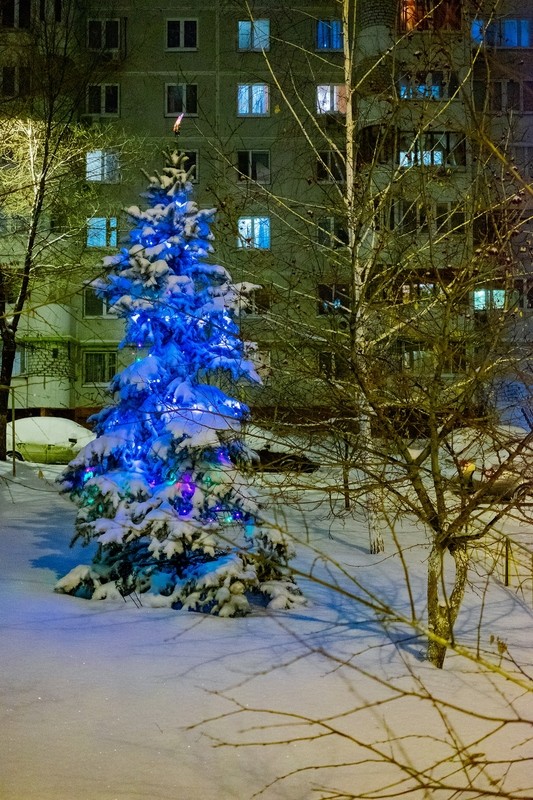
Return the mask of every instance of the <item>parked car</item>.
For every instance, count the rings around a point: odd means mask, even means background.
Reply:
[[[71,420],[57,417],[28,417],[15,421],[15,439],[13,443],[13,423],[7,423],[7,454],[10,459],[14,453],[17,459],[48,464],[67,464],[84,446],[95,438],[95,434],[86,428]]]
[[[442,474],[449,479],[453,487],[468,491],[474,491],[485,485],[488,495],[508,499],[533,493],[533,439],[521,448],[521,444],[530,432],[515,426],[497,426],[488,431],[470,427],[458,428],[451,432],[441,444],[439,462]],[[422,451],[412,449],[411,454],[415,457]],[[511,458],[519,447],[519,452]]]

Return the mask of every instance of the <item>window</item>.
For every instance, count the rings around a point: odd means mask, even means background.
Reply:
[[[196,183],[198,179],[199,163],[198,155],[198,151],[193,151],[187,150],[183,152],[187,159],[185,163],[185,169],[188,171],[192,169],[189,179],[192,183]]]
[[[241,150],[243,151],[237,151],[237,169],[241,179],[250,179],[262,184],[270,183],[270,151]]]
[[[533,177],[533,146],[530,146],[522,144],[511,145],[511,156],[515,166],[522,175],[528,177]]]
[[[472,21],[471,32],[472,39],[474,43],[503,48],[524,48],[531,47],[532,43],[531,30],[532,25],[531,20],[521,18],[494,20],[487,22],[479,18]]]
[[[319,367],[320,373],[324,379],[329,380],[340,379],[347,378],[350,374],[350,365],[348,359],[342,354],[338,352],[333,353],[328,351],[319,352]]]
[[[84,317],[96,317],[117,316],[112,312],[110,312],[107,301],[99,297],[96,293],[95,289],[91,286],[85,286],[83,294],[83,313]]]
[[[25,97],[30,94],[31,84],[31,71],[29,67],[23,66],[4,66],[1,70],[1,95],[4,97]]]
[[[87,25],[87,46],[89,50],[100,51],[117,51],[120,47],[120,23],[118,19],[89,19]]]
[[[197,84],[165,84],[166,100],[166,108],[165,112],[166,116],[174,116],[181,113],[191,115],[197,115]]]
[[[317,86],[316,95],[316,106],[317,114],[346,114],[347,96],[346,88],[345,84],[328,84]]]
[[[531,277],[525,276],[527,277],[520,278],[515,281],[515,291],[516,303],[519,308],[529,310],[533,309],[533,281]]]
[[[503,288],[484,288],[474,290],[473,295],[473,305],[474,311],[480,311],[492,309],[503,309],[506,304],[506,290]]]
[[[60,23],[62,16],[62,0],[40,0],[39,7],[39,17],[41,21],[45,21],[47,18],[47,14],[53,14],[53,20]]]
[[[31,0],[3,0],[0,4],[0,17],[2,26],[9,28],[14,28],[29,29],[31,20]]]
[[[316,168],[316,178],[319,183],[342,183],[346,181],[346,167],[345,154],[332,150],[320,151],[317,153]]]
[[[461,30],[461,0],[401,0],[400,13],[400,25],[402,30],[406,31],[417,30],[421,31],[432,30]]]
[[[397,201],[398,227],[402,234],[412,234],[416,233],[427,232],[428,228],[427,207],[425,203],[403,199]]]
[[[316,33],[316,48],[320,51],[343,51],[343,38],[342,23],[340,19],[331,19],[329,20],[317,20]]]
[[[490,110],[493,112],[500,112],[517,111],[527,113],[533,113],[533,81],[518,81],[510,79],[502,81],[490,81],[489,92]]]
[[[238,21],[238,49],[242,51],[255,51],[268,50],[270,41],[270,23],[269,19],[259,19],[251,21]]]
[[[119,182],[119,162],[118,155],[115,151],[96,150],[86,153],[86,180],[92,182],[115,183]]]
[[[116,352],[112,351],[85,351],[83,359],[83,384],[106,384],[110,382],[116,373]]]
[[[238,98],[237,102],[238,108],[238,115],[245,116],[265,116],[269,114],[269,85],[262,83],[255,84],[238,84]]]
[[[28,373],[28,348],[23,344],[18,344],[17,349],[15,354],[15,358],[13,366],[13,376],[23,375]]]
[[[426,166],[447,167],[464,166],[466,162],[466,145],[464,135],[453,132],[445,132],[428,131],[417,134],[401,134],[399,150],[399,166],[405,168],[413,166]]]
[[[87,111],[90,114],[107,115],[118,115],[119,111],[119,84],[93,84],[88,86],[87,101]]]
[[[166,22],[166,48],[169,50],[197,50],[197,33],[198,25],[197,20],[185,19],[173,19]]]
[[[333,313],[346,313],[350,307],[350,290],[348,284],[318,284],[317,290],[318,296],[318,314],[321,315]]]
[[[317,241],[319,245],[334,249],[348,245],[348,232],[346,226],[345,221],[333,216],[321,218],[317,222]]]
[[[426,201],[422,202],[403,199],[395,199],[394,204],[397,227],[402,234],[427,233],[431,232],[440,236],[447,234],[464,234],[465,216],[464,208],[452,202],[444,201],[435,203]]]
[[[270,249],[270,217],[241,217],[238,221],[238,246],[242,248]]]
[[[408,73],[400,77],[398,81],[398,94],[401,99],[435,100],[448,99],[453,97],[458,88],[458,81],[455,73],[445,72],[441,70],[434,70],[430,72],[419,72],[412,74]]]
[[[239,315],[253,315],[255,316],[263,314],[270,310],[272,303],[272,296],[271,289],[261,286],[244,282],[234,286],[238,293],[238,311]]]
[[[447,202],[437,202],[435,206],[435,228],[437,233],[444,234],[460,235],[465,233],[465,213],[463,208],[457,206],[453,203]]]
[[[116,217],[92,217],[87,220],[87,234],[86,243],[88,247],[102,248],[111,247],[116,247],[117,243],[117,221]]]

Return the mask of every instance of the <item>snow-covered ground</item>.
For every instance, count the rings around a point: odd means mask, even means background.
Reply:
[[[532,695],[521,686],[532,673],[531,612],[506,590],[475,575],[458,623],[459,639],[492,664],[492,669],[451,653],[442,672],[423,661],[424,643],[407,624],[391,622],[394,615],[410,615],[407,581],[419,614],[424,608],[424,536],[407,522],[397,531],[408,569],[406,573],[391,539],[383,556],[369,556],[363,520],[334,518],[316,491],[288,491],[276,514],[297,541],[297,566],[320,580],[299,579],[308,600],[307,606],[288,612],[258,612],[244,619],[224,619],[135,605],[133,601],[90,602],[53,592],[56,579],[91,556],[82,547],[69,548],[75,509],[53,487],[53,469],[21,464],[14,480],[9,465],[0,464],[0,684],[2,700],[0,750],[0,797],[4,800],[191,800],[309,800],[325,798],[406,797],[416,800],[470,800],[474,797],[533,797]],[[498,673],[500,665],[514,674],[517,683]],[[476,794],[464,790],[470,779],[479,788]],[[371,606],[383,604],[379,620]]]

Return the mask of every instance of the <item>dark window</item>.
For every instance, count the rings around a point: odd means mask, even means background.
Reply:
[[[15,67],[9,66],[2,67],[2,95],[5,97],[14,97],[16,94],[16,71]]]
[[[87,45],[90,50],[118,50],[120,46],[120,24],[118,19],[108,19],[104,20],[96,19],[92,19],[88,21],[87,36]]]
[[[197,20],[177,19],[179,20],[167,20],[167,43],[166,45],[168,49],[197,49]]]
[[[345,221],[333,216],[321,218],[317,222],[317,241],[320,245],[334,249],[348,245],[348,232],[346,226]]]
[[[333,182],[342,183],[346,181],[346,164],[344,154],[333,150],[327,151],[319,151],[317,155],[316,166],[316,177],[318,182]]]
[[[167,84],[166,89],[166,114],[171,115],[183,113],[190,114],[197,114],[197,84]]]
[[[318,298],[318,315],[334,313],[347,313],[350,307],[350,292],[348,284],[318,284],[317,288]]]
[[[270,182],[270,155],[269,151],[242,150],[237,152],[237,167],[239,174],[242,179],[250,179],[265,184]]]

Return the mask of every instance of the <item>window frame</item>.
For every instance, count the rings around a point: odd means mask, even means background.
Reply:
[[[471,24],[471,36],[472,40],[475,45],[492,47],[499,49],[531,49],[533,46],[533,22],[530,18],[524,17],[510,17],[512,18],[495,19],[488,21],[481,18],[474,19]],[[509,27],[512,23],[516,23],[516,44],[509,43],[506,39],[505,29]]]
[[[237,228],[238,232],[237,245],[238,249],[252,249],[269,250],[271,247],[271,220],[270,216],[262,215],[252,215],[250,216],[240,216],[237,221]],[[249,230],[243,232],[242,229],[246,223],[249,225]],[[264,225],[264,230],[261,229]]]
[[[456,33],[462,30],[462,16],[460,0],[403,0],[399,5],[399,28],[401,32],[409,32],[413,31],[422,32],[432,31]]]
[[[349,284],[336,282],[330,283],[317,283],[317,316],[328,316],[332,314],[345,316],[348,313],[351,305],[350,288]]]
[[[238,52],[268,52],[270,49],[270,18],[259,18],[250,20],[238,20],[237,25],[237,48]],[[266,23],[267,32],[265,38],[265,31],[258,31],[258,26],[262,23]],[[247,44],[240,43],[245,39],[249,40]],[[248,33],[241,31],[241,27],[247,29]],[[260,42],[266,38],[266,46]]]
[[[264,82],[259,82],[255,83],[237,83],[237,117],[265,118],[270,116],[270,85]],[[254,91],[261,89],[262,101],[262,105],[266,110],[254,112]],[[241,103],[244,97],[245,101],[246,110],[242,110],[244,106]]]
[[[82,385],[87,386],[107,386],[113,378],[117,371],[117,354],[116,350],[108,349],[97,350],[89,349],[85,349],[82,355]],[[105,376],[100,380],[96,380],[89,374],[88,361],[90,356],[103,356],[102,372]],[[96,372],[97,367],[93,365],[92,370]]]
[[[91,52],[101,52],[112,53],[119,52],[121,48],[121,20],[116,17],[103,18],[97,17],[92,17],[87,19],[86,36],[87,49]],[[100,29],[99,34],[99,44],[91,45],[91,25],[94,26],[98,24]],[[107,27],[113,23],[116,30],[116,44],[108,44],[108,32]]]
[[[320,117],[336,115],[343,118],[346,114],[347,101],[346,86],[344,83],[332,83],[328,84],[318,84],[316,87],[316,94],[315,98],[316,104],[316,115]]]
[[[346,162],[344,153],[339,153],[332,149],[328,150],[321,150],[316,152],[315,168],[316,180],[318,184],[342,184],[346,183]]]
[[[118,241],[118,222],[117,217],[95,216],[87,218],[86,225],[86,247],[93,249],[105,249],[117,247]],[[98,243],[93,243],[92,239],[98,239]]]
[[[120,172],[119,155],[117,151],[113,150],[98,149],[86,151],[85,168],[85,181],[92,183],[115,184],[120,183]],[[89,164],[91,157],[98,163],[91,166]],[[110,168],[109,164],[110,161],[114,161]]]
[[[330,249],[339,249],[348,246],[348,231],[344,220],[334,215],[327,215],[316,220],[316,239],[318,246]]]
[[[342,21],[340,18],[316,19],[315,36],[315,48],[317,52],[343,52],[343,36]],[[335,32],[333,25],[337,26],[337,22],[339,30]],[[333,42],[338,41],[336,46]],[[326,44],[321,44],[322,40]]]
[[[174,117],[180,114],[189,117],[198,117],[198,84],[194,83],[165,83],[165,117]],[[170,89],[180,87],[182,94],[182,101],[181,108],[169,109]],[[195,111],[186,110],[190,100],[190,106],[194,105]],[[194,86],[194,91],[191,90]],[[188,93],[190,97],[188,98]],[[194,103],[192,102],[194,98]]]
[[[198,43],[199,21],[197,17],[172,17],[166,19],[165,30],[165,50],[168,52],[198,52]],[[169,23],[180,23],[179,38],[179,44],[175,46],[169,44],[170,37],[169,34]],[[188,22],[194,24],[194,45],[186,45],[187,36],[185,27]]]
[[[397,154],[397,164],[400,169],[408,169],[414,167],[426,167],[444,169],[463,169],[467,166],[466,138],[462,132],[452,131],[445,131],[427,130],[420,133],[403,131],[400,138],[412,143],[403,149],[400,141]],[[457,137],[457,143],[452,147],[452,137]],[[460,160],[453,162],[454,154],[459,156]],[[435,157],[440,153],[442,154],[442,160]],[[444,147],[438,147],[439,143],[444,142]]]
[[[271,184],[270,150],[248,149],[236,150],[237,158],[237,172],[240,180],[245,181],[252,181],[262,185]],[[257,157],[267,155],[268,164],[265,168],[265,177],[258,177],[257,170]],[[246,155],[247,165],[244,164]]]
[[[83,287],[83,297],[82,316],[86,319],[104,319],[108,318],[117,319],[117,313],[111,310],[108,301],[98,297],[94,286],[90,283],[86,283]],[[89,296],[93,302],[97,300],[101,307],[101,313],[91,313],[88,309],[88,300]]]
[[[100,84],[89,84],[87,87],[87,103],[86,101],[87,114],[103,117],[120,117],[120,83],[102,83]],[[112,88],[116,89],[116,111],[111,111],[107,110],[107,90]],[[91,90],[97,89],[99,89],[99,111],[92,107]]]

